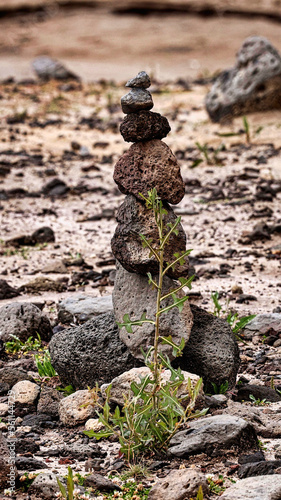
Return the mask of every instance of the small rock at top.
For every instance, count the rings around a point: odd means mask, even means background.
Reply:
[[[153,106],[152,96],[151,96],[150,92],[144,89],[140,88],[134,88],[129,92],[121,98],[121,102],[122,110],[125,114],[134,113],[143,110],[150,110]]]
[[[145,89],[149,87],[152,84],[148,75],[145,71],[142,71],[138,73],[137,76],[131,79],[126,83],[125,87],[136,88],[141,88]]]

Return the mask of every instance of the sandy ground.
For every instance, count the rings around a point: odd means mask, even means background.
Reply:
[[[98,8],[65,9],[58,4],[46,3],[43,12],[33,12],[0,18],[0,78],[11,76],[26,78],[32,76],[30,63],[34,57],[44,54],[60,59],[87,81],[95,81],[101,78],[123,81],[142,68],[162,79],[174,79],[180,77],[193,79],[200,75],[212,74],[217,70],[231,66],[234,62],[235,54],[247,36],[258,34],[268,37],[276,47],[280,49],[280,24],[266,17],[241,17],[239,14],[244,4],[237,2],[209,2],[217,8],[218,15],[207,17],[198,16],[189,12],[158,14],[154,12],[146,16],[134,15],[127,13],[120,15],[112,13],[117,7],[136,6],[143,2],[98,2]],[[264,11],[273,9],[273,2],[251,2],[251,13],[259,12],[263,6]],[[235,5],[238,14],[230,16],[224,14],[219,7]],[[183,6],[202,6],[204,2],[178,2]],[[281,12],[281,7],[275,4],[275,13]],[[160,6],[162,2],[155,2],[155,6]],[[147,6],[152,3],[144,2]]]
[[[115,226],[114,212],[123,200],[112,179],[114,163],[128,147],[118,132],[118,124],[122,119],[119,101],[124,91],[122,86],[83,85],[81,90],[66,92],[59,90],[60,85],[50,83],[42,86],[9,84],[1,86],[0,111],[7,121],[25,111],[25,122],[1,126],[1,161],[11,166],[11,172],[1,179],[0,190],[7,192],[15,187],[26,190],[25,196],[1,201],[0,221],[2,245],[0,278],[6,279],[11,285],[18,287],[41,275],[55,280],[64,279],[68,288],[61,293],[43,292],[37,296],[31,293],[22,295],[21,300],[50,301],[49,305],[76,291],[85,291],[92,295],[112,293],[111,284],[92,283],[71,286],[72,274],[80,269],[71,268],[63,275],[44,273],[44,267],[65,258],[73,258],[79,253],[97,271],[113,269],[112,261],[108,267],[100,262],[111,258],[110,242]],[[223,295],[222,306],[230,298],[230,305],[241,314],[269,312],[281,304],[280,251],[273,254],[271,249],[281,245],[280,233],[273,234],[269,240],[254,241],[246,245],[238,241],[258,223],[280,224],[280,192],[270,202],[257,200],[255,196],[257,184],[270,182],[277,185],[281,182],[280,155],[281,140],[280,135],[281,115],[278,111],[248,116],[253,143],[247,146],[244,136],[221,138],[216,133],[240,131],[243,119],[238,118],[230,125],[222,127],[209,121],[203,104],[207,86],[193,86],[190,91],[184,91],[178,85],[154,85],[155,110],[168,117],[172,130],[165,141],[178,156],[186,186],[187,194],[175,210],[182,215],[182,222],[187,235],[187,248],[193,248],[192,254],[200,279],[194,283],[193,290],[203,295],[195,302],[212,310],[211,292],[218,291]],[[51,226],[55,233],[57,242],[43,246],[12,250],[5,247],[5,241],[19,233],[28,234],[41,226]],[[215,149],[224,142],[225,150],[218,154],[224,166],[208,165],[205,160],[196,168],[191,168],[194,159],[203,158],[195,145],[197,141]],[[62,179],[71,189],[63,198],[56,198],[40,195],[34,198],[27,193],[40,193],[42,187],[55,177]],[[241,286],[244,293],[254,295],[257,300],[240,304],[236,302],[231,290],[235,284]],[[71,141],[87,147],[92,157],[84,158],[72,152]],[[100,119],[101,127],[90,129],[87,124],[81,124],[81,119],[95,116]],[[259,164],[258,158],[269,153],[269,142],[275,146],[274,152],[265,163]],[[213,199],[213,189],[219,186],[224,190],[223,199]],[[42,128],[33,124],[36,118],[40,124],[50,120],[62,120]],[[271,212],[263,217],[253,218],[258,211],[270,207]],[[33,155],[42,155],[42,161],[34,164]],[[100,214],[100,220],[87,222],[88,218]],[[226,276],[219,266],[231,266]],[[243,191],[230,199],[232,189]],[[243,174],[254,171],[254,179]],[[235,250],[231,257],[227,252],[230,248]],[[112,210],[108,217],[104,211]]]
[[[165,140],[180,160],[187,193],[177,209],[182,214],[182,220],[201,280],[194,282],[194,290],[202,292],[201,302],[211,309],[210,296],[212,291],[218,290],[231,300],[239,312],[248,313],[272,310],[280,304],[280,262],[278,250],[273,255],[270,249],[280,245],[280,234],[274,233],[270,239],[243,245],[238,242],[256,223],[278,224],[280,220],[280,192],[270,202],[255,199],[258,183],[280,182],[281,111],[249,115],[251,145],[245,144],[245,136],[222,138],[216,134],[224,132],[238,132],[243,126],[241,117],[224,127],[210,123],[204,107],[204,99],[209,87],[192,84],[189,91],[175,83],[180,77],[189,82],[199,77],[208,77],[218,70],[231,66],[234,62],[236,53],[245,37],[255,34],[266,36],[280,49],[280,28],[278,23],[266,17],[226,16],[222,10],[244,10],[244,4],[237,2],[209,2],[218,9],[218,16],[203,17],[187,13],[136,15],[128,14],[116,15],[113,10],[138,6],[140,2],[97,2],[97,8],[64,8],[57,2],[55,10],[52,3],[44,4],[43,12],[17,13],[0,17],[0,80],[12,75],[16,80],[33,77],[30,64],[35,55],[46,54],[60,59],[82,78],[83,84],[67,92],[60,85],[2,84],[0,88],[0,111],[2,118],[0,133],[1,163],[10,167],[10,172],[0,179],[0,192],[22,187],[27,192],[25,196],[0,200],[0,238],[4,241],[19,233],[28,233],[41,226],[50,225],[55,232],[57,242],[42,248],[29,248],[23,251],[2,250],[0,276],[14,286],[20,286],[37,276],[44,275],[43,269],[52,262],[80,254],[96,269],[102,270],[99,261],[111,258],[110,241],[115,228],[114,212],[123,200],[112,180],[114,163],[128,146],[117,131],[122,117],[120,98],[124,92],[124,82],[143,68],[153,77],[155,110],[168,117],[173,130]],[[72,267],[64,278],[68,289],[58,294],[43,291],[38,300],[56,301],[75,290],[85,290],[90,294],[111,293],[112,285],[100,286],[95,283],[71,286],[71,276],[76,270]],[[62,179],[71,189],[63,198],[33,197],[28,193],[41,191],[42,187],[54,177]],[[208,165],[205,160],[195,169],[191,169],[193,160],[201,157],[196,142],[215,149],[224,144],[226,150],[219,153],[223,165]],[[257,301],[237,305],[231,293],[233,285],[242,286],[244,292],[256,296]],[[281,12],[281,6],[269,1],[251,2],[252,12]],[[87,158],[69,154],[72,140],[87,147],[91,156]],[[177,2],[177,6],[200,9],[204,2],[188,2]],[[214,199],[213,191],[216,186],[223,190],[222,200]],[[266,216],[256,218],[256,212],[268,206],[271,210]],[[233,205],[232,187],[241,192],[239,200]],[[226,275],[219,270],[222,263],[232,266]],[[93,117],[98,120],[99,125],[88,126],[87,119]],[[98,221],[86,221],[87,217],[101,214]],[[22,295],[22,300],[34,300],[33,294]],[[244,173],[254,167],[254,179]],[[108,218],[102,214],[109,207],[112,213]],[[226,253],[229,248],[236,250],[231,257]],[[32,159],[32,155],[43,155],[41,160]],[[49,278],[57,279],[58,274],[47,274]],[[0,8],[7,8],[7,3],[0,2]],[[105,78],[107,83],[93,83]],[[265,157],[265,162],[258,162],[261,156]],[[48,120],[47,126],[38,126]],[[152,5],[164,5],[157,1]],[[11,8],[17,3],[9,2]]]

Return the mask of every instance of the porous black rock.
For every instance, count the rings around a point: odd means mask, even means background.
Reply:
[[[120,131],[122,136],[126,142],[136,142],[149,140],[156,139],[161,139],[167,136],[171,129],[167,118],[158,113],[143,110],[136,113],[131,113],[126,116],[120,126]]]
[[[229,389],[235,385],[240,362],[239,350],[237,342],[229,324],[224,320],[213,315],[193,304],[190,305],[193,316],[193,325],[189,339],[184,348],[182,357],[176,358],[173,362],[173,366],[177,367],[180,366],[182,370],[188,371],[196,374],[203,378],[205,392],[212,390],[212,383],[215,383],[218,388],[227,381]]]
[[[259,36],[253,36],[246,39],[243,44],[237,55],[236,65],[232,68],[223,72],[218,76],[206,98],[206,108],[212,121],[217,122],[247,113],[281,108],[281,58],[278,52],[266,38]]]
[[[92,319],[80,326],[71,328],[58,333],[54,335],[49,345],[52,363],[58,374],[63,384],[67,385],[71,384],[77,389],[87,389],[87,387],[95,387],[96,383],[101,384],[110,382],[113,378],[130,369],[130,368],[143,365],[133,357],[124,343],[120,340],[117,326],[115,322],[113,313],[109,312]]]

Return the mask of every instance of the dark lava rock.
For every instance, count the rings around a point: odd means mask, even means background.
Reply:
[[[48,196],[54,197],[58,197],[63,196],[69,191],[69,187],[67,186],[65,182],[58,178],[54,178],[45,185],[44,185],[42,189],[42,193]]]
[[[27,438],[17,438],[15,445],[15,449],[17,454],[32,453],[32,454],[36,453],[40,450],[40,446],[33,440],[35,439]]]
[[[9,389],[11,389],[17,382],[25,380],[33,381],[32,377],[25,371],[19,368],[16,368],[9,365],[7,365],[0,369],[0,377],[1,383],[6,384],[7,384]]]
[[[92,319],[80,326],[65,330],[54,335],[50,343],[49,348],[53,365],[60,377],[63,384],[71,384],[77,389],[85,389],[89,386],[94,387],[97,381],[100,384],[111,382],[113,378],[130,369],[137,366],[141,366],[141,363],[134,359],[123,342],[119,339],[118,328],[114,319],[113,313],[106,313]]]
[[[141,111],[137,113],[131,113],[125,117],[123,121],[120,126],[120,131],[125,141],[130,142],[136,142],[155,139],[161,139],[167,136],[171,129],[167,118],[157,113],[149,111]]]
[[[42,340],[49,341],[52,335],[52,328],[49,319],[42,313],[40,309],[33,304],[16,302],[16,303],[7,304],[0,309],[0,331],[1,339],[5,342],[12,339],[12,335],[17,336],[20,340],[24,342],[31,336],[37,339],[37,334],[39,334]]]
[[[248,455],[243,455],[239,456],[238,461],[239,464],[242,465],[250,463],[254,463],[258,462],[265,461],[264,453],[260,450],[255,453]]]
[[[205,453],[211,455],[218,450],[229,450],[231,447],[237,450],[254,449],[257,447],[257,440],[255,432],[252,426],[245,420],[241,418],[228,415],[217,415],[214,416],[196,420],[189,423],[188,429],[176,433],[170,442],[170,446],[168,452],[171,457],[171,455],[182,458],[187,458],[191,455],[201,453]]]
[[[27,426],[31,427],[32,431],[37,431],[39,433],[40,429],[48,427],[50,423],[52,425],[52,421],[50,416],[46,414],[28,414],[23,417],[22,426]],[[51,428],[53,426],[51,425],[50,425]]]
[[[238,477],[241,479],[249,477],[267,475],[275,474],[275,470],[281,466],[281,460],[274,460],[272,461],[264,461],[253,463],[248,463],[240,466],[240,467],[238,471]]]
[[[149,87],[151,84],[151,82],[149,76],[145,71],[142,71],[138,73],[137,76],[131,79],[126,83],[125,87],[136,88],[141,88],[145,89]]]
[[[246,39],[238,53],[236,65],[232,69],[224,71],[217,78],[206,98],[206,107],[212,121],[218,122],[224,119],[252,112],[269,110],[270,109],[280,109],[281,105],[281,58],[277,51],[266,38],[258,36],[253,36]]]
[[[42,461],[35,459],[31,457],[17,457],[16,460],[16,466],[18,470],[31,471],[37,470],[44,469],[48,468],[47,464]]]
[[[33,241],[36,243],[34,244],[43,243],[55,242],[55,236],[54,232],[51,228],[46,226],[38,229],[31,235],[32,241]]]
[[[54,418],[59,418],[59,403],[63,397],[62,393],[51,387],[43,386],[40,395],[38,404],[37,409],[38,414],[42,413],[50,416]]]
[[[193,314],[193,324],[189,339],[185,346],[182,357],[176,358],[173,362],[174,367],[180,366],[182,370],[188,371],[196,374],[203,378],[205,393],[212,389],[211,382],[215,383],[218,387],[227,380],[229,389],[234,386],[236,382],[236,378],[240,362],[239,351],[236,339],[227,321],[216,317],[202,309],[190,303],[191,310]]]
[[[150,255],[150,250],[147,248],[143,248],[140,234],[142,234],[148,239],[152,239],[154,244],[159,242],[159,235],[153,212],[152,210],[147,208],[145,204],[136,199],[133,195],[128,195],[123,203],[119,208],[117,214],[117,220],[118,224],[111,242],[112,252],[116,258],[128,272],[147,275],[147,272],[156,273],[159,271],[159,264],[155,257]],[[186,250],[186,236],[180,223],[177,227],[178,231],[178,235],[172,234],[165,248],[165,253],[164,257],[165,261],[170,263],[175,259],[174,252],[181,252]],[[173,278],[177,278],[183,276],[188,276],[189,264],[187,256],[184,265],[176,265],[174,271],[171,268],[167,275]],[[176,215],[168,204],[164,204],[167,214],[164,218],[164,227],[169,223],[174,224],[176,219]]]
[[[281,397],[275,390],[270,388],[270,387],[251,384],[246,384],[239,387],[237,395],[237,401],[251,401],[250,396],[251,394],[257,399],[261,400],[265,399],[271,402],[276,402],[281,401]]]
[[[96,473],[92,473],[92,474],[86,477],[84,483],[85,486],[94,488],[95,490],[104,491],[122,491],[120,486],[117,485],[105,477],[100,474]]]
[[[7,282],[7,281],[0,279],[0,300],[3,300],[12,298],[20,295],[20,292],[16,289],[10,286]]]
[[[147,195],[148,191],[156,187],[160,199],[169,203],[176,204],[180,202],[184,196],[185,192],[185,186],[180,173],[180,167],[175,156],[167,145],[159,140],[151,140],[153,141],[140,142],[132,145],[127,152],[123,154],[116,164],[114,174],[114,179],[122,193],[132,194],[142,201],[140,194]]]
[[[32,63],[32,67],[39,79],[46,81],[53,79],[60,80],[67,80],[71,79],[78,80],[80,79],[75,74],[70,71],[60,62],[47,56],[40,56],[35,58]]]
[[[153,101],[150,92],[144,89],[140,88],[134,88],[121,98],[121,102],[122,110],[125,114],[134,113],[143,110],[150,110],[153,106]]]
[[[61,448],[59,454],[64,457],[70,457],[79,460],[84,460],[88,458],[103,458],[106,456],[106,452],[102,450],[100,446],[96,444],[84,444],[80,442],[75,442],[77,443],[72,443]]]

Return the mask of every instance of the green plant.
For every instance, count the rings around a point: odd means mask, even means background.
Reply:
[[[262,399],[262,400],[258,398],[255,398],[255,396],[251,394],[250,393],[249,398],[254,406],[264,406],[270,403],[270,402],[265,399],[267,398]]]
[[[66,396],[73,394],[75,392],[75,388],[71,385],[69,385],[63,388],[59,387],[56,388],[56,389],[61,392]]]
[[[204,159],[196,159],[191,166],[191,168],[194,168],[205,160],[208,166],[209,165],[222,165],[222,161],[218,156],[218,154],[226,147],[222,144],[217,148],[213,150],[209,148],[207,144],[202,145],[198,142],[197,142],[195,143],[200,152],[203,156]],[[212,153],[212,155],[209,154]]]
[[[118,326],[126,328],[127,332],[133,334],[133,328],[147,323],[154,324],[154,344],[144,356],[146,366],[150,368],[150,374],[131,384],[132,397],[124,397],[124,405],[122,410],[117,406],[113,413],[109,405],[111,385],[106,390],[106,400],[104,405],[100,405],[98,399],[99,390],[98,386],[92,390],[94,404],[99,406],[101,411],[97,413],[100,421],[105,427],[99,432],[85,431],[86,435],[99,439],[117,435],[121,446],[120,451],[129,460],[134,459],[139,453],[148,452],[156,452],[165,448],[173,435],[187,420],[203,414],[207,411],[194,412],[194,406],[202,385],[201,378],[193,388],[189,378],[184,396],[178,397],[178,389],[184,385],[184,376],[180,369],[175,370],[171,365],[168,357],[163,355],[159,349],[159,345],[168,344],[172,349],[174,357],[181,355],[184,345],[184,338],[178,347],[172,340],[171,336],[165,337],[160,334],[160,316],[176,306],[181,312],[188,297],[180,291],[185,287],[191,288],[192,277],[188,279],[179,277],[179,285],[163,295],[163,279],[169,269],[174,269],[177,263],[183,264],[191,249],[174,255],[174,261],[170,263],[165,263],[164,256],[165,247],[173,233],[178,234],[177,227],[182,219],[178,217],[174,223],[169,223],[164,228],[164,218],[167,213],[155,189],[148,192],[148,198],[142,196],[146,203],[147,207],[153,211],[158,230],[158,238],[157,242],[140,235],[144,248],[148,248],[158,263],[159,273],[157,278],[148,273],[149,284],[157,291],[155,318],[147,318],[145,311],[139,320],[131,319],[128,313],[124,315],[123,322]],[[170,380],[165,382],[161,379],[161,373],[164,368],[170,370]]]
[[[197,493],[196,500],[204,500],[204,496],[202,486],[199,486],[198,492]],[[191,500],[193,500],[192,498]]]
[[[51,360],[49,351],[45,351],[44,356],[35,355],[35,361],[40,378],[41,377],[47,377],[51,378],[57,375],[57,374],[51,363]]]
[[[42,348],[42,344],[40,335],[37,332],[37,339],[32,336],[31,336],[24,342],[23,342],[16,336],[11,334],[10,336],[14,339],[13,340],[7,341],[5,344],[5,349],[7,353],[14,354],[21,352],[25,353],[29,351],[37,351]]]
[[[209,480],[208,481],[211,493],[213,493],[219,496],[224,492],[226,488],[225,489],[224,483],[225,481],[222,475],[219,475],[217,480],[209,477],[207,480]]]
[[[246,116],[243,116],[243,123],[244,129],[246,136],[246,142],[249,144],[251,142],[250,133],[250,126],[248,120]]]
[[[281,390],[277,389],[275,386],[274,381],[274,377],[272,376],[270,381],[270,385],[271,389],[275,390],[277,393],[277,394],[281,395]]]
[[[218,317],[224,317],[226,314],[226,320],[232,328],[232,330],[236,337],[239,341],[243,341],[239,335],[238,336],[238,332],[242,329],[252,320],[257,316],[255,315],[251,315],[239,318],[238,313],[232,313],[232,311],[229,311],[229,305],[227,300],[226,309],[223,309],[219,301],[219,294],[217,291],[211,294],[211,298],[214,304],[214,309],[213,314]]]
[[[267,448],[262,441],[258,439],[257,443],[258,447],[261,451],[267,451]]]
[[[225,394],[227,392],[229,385],[228,381],[227,380],[218,386],[216,383],[212,382],[211,383],[211,384],[213,388],[213,394]]]
[[[130,478],[139,479],[140,479],[144,478],[148,476],[148,468],[141,464],[136,463],[138,464],[128,464],[128,469],[122,476],[122,480],[126,480]]]
[[[60,489],[61,494],[65,500],[74,500],[74,489],[73,472],[71,468],[72,467],[68,467],[67,486],[67,488],[64,487],[64,486],[58,478],[57,477],[57,482]]]

